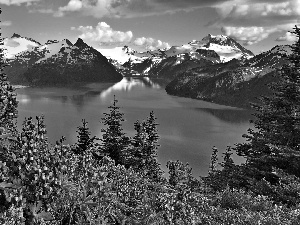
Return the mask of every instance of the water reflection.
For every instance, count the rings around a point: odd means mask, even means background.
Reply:
[[[127,92],[131,91],[134,87],[147,87],[156,89],[160,89],[161,88],[160,85],[154,82],[148,77],[135,78],[129,77],[124,77],[122,80],[111,87],[104,91],[100,94],[100,98],[105,99],[113,93],[120,92]]]
[[[116,94],[124,92],[130,92],[134,88],[138,87],[143,88],[157,89],[161,89],[161,86],[147,77],[135,78],[128,77],[124,77],[120,82],[116,83],[92,83],[74,88],[51,88],[29,88],[19,89],[18,94],[18,100],[20,104],[29,104],[33,100],[40,100],[46,102],[52,100],[58,100],[65,104],[70,103],[75,105],[79,109],[83,107],[98,98],[105,100],[112,95],[112,93]]]

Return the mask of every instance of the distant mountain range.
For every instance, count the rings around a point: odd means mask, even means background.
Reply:
[[[95,82],[120,81],[122,76],[145,76],[163,79],[168,82],[166,89],[167,93],[174,95],[204,100],[221,104],[249,108],[249,102],[256,102],[259,95],[269,95],[270,92],[266,85],[277,79],[275,71],[288,62],[286,56],[291,54],[291,45],[276,46],[270,50],[256,55],[231,38],[223,35],[208,35],[200,41],[194,40],[181,46],[174,46],[168,49],[159,49],[154,51],[138,52],[128,46],[120,47],[110,50],[97,50],[87,45],[81,38],[73,45],[67,38],[61,41],[49,40],[43,45],[32,39],[15,34],[11,37],[4,40],[4,50],[6,61],[10,65],[4,69],[13,84],[24,84],[40,86],[47,85],[62,85],[79,82]]]
[[[115,53],[118,57],[123,56],[119,61],[112,62],[118,67],[124,70],[130,70],[131,73],[144,75],[148,75],[154,77],[167,78],[171,79],[177,76],[177,74],[188,69],[204,65],[208,63],[213,64],[227,62],[233,59],[248,59],[254,56],[253,53],[242,46],[232,38],[222,35],[215,36],[210,34],[199,41],[194,40],[181,46],[173,46],[169,49],[161,49],[153,51],[142,52],[138,52],[126,46],[122,48],[116,48]],[[105,56],[106,51],[102,52]]]
[[[168,94],[204,100],[227,105],[248,108],[250,107],[250,102],[254,103],[258,101],[256,98],[262,95],[270,95],[271,93],[267,86],[271,82],[276,81],[277,77],[276,70],[288,62],[286,56],[292,53],[290,45],[276,46],[268,51],[255,55],[231,38],[223,35],[214,36],[208,35],[200,41],[195,40],[185,45],[178,47],[174,46],[167,50],[150,51],[145,53],[138,53],[126,46],[122,49],[131,58],[121,66],[124,70],[129,70],[131,74],[137,74],[146,75],[153,78],[161,78],[169,81],[166,90]]]
[[[17,84],[37,86],[60,85],[67,85],[79,82],[115,82],[120,81],[123,77],[109,61],[99,52],[85,43],[82,39],[78,39],[74,45],[69,40],[65,39],[61,41],[53,40],[49,40],[43,45],[36,41],[30,38],[23,37],[15,33],[12,37],[4,40],[4,54],[8,65],[4,70],[12,84]]]

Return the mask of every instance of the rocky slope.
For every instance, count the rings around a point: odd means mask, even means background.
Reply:
[[[257,102],[257,97],[270,94],[270,90],[267,88],[267,84],[276,80],[276,69],[289,62],[284,57],[292,52],[290,46],[277,46],[269,51],[260,54],[252,58],[245,60],[240,60],[234,59],[228,62],[210,66],[194,68],[180,74],[171,82],[167,85],[166,89],[167,93],[174,95],[181,96],[210,101],[216,103],[246,108],[250,107],[250,102]]]
[[[198,52],[197,52],[181,54],[164,59],[159,63],[152,66],[148,73],[150,77],[159,78],[170,79],[174,79],[179,74],[193,68],[204,67],[209,65],[218,64],[220,63],[220,58],[218,54],[213,51],[209,50],[202,50]]]
[[[21,52],[15,51],[15,55],[10,53],[10,57],[6,57],[7,66],[4,71],[7,75],[12,84],[17,84],[41,86],[50,85],[63,85],[72,84],[78,82],[97,82],[120,81],[122,76],[116,69],[103,55],[93,48],[84,43],[82,39],[78,39],[74,45],[67,39],[61,41],[49,40],[46,44],[42,45],[32,39],[24,38],[18,35],[14,35],[10,40],[20,44],[25,42],[25,40],[31,42],[26,44],[26,48],[22,47]],[[13,52],[9,49],[8,47],[7,52]]]

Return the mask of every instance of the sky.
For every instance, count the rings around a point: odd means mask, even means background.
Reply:
[[[49,40],[57,40],[68,39],[74,44],[79,37],[87,43],[97,49],[118,47],[126,45],[138,50],[152,50],[160,48],[167,48],[174,45],[179,46],[194,40],[200,40],[209,34],[216,35],[224,34],[233,38],[256,54],[270,49],[276,45],[291,44],[295,41],[295,36],[290,33],[296,25],[300,25],[300,0],[0,0],[0,7],[2,11],[0,18],[0,23],[2,38],[10,37],[15,33],[25,37],[30,37],[42,44]]]

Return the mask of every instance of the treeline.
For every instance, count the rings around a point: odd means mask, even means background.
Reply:
[[[190,166],[179,161],[169,161],[167,165],[169,177],[165,178],[157,160],[157,152],[159,147],[156,117],[152,111],[144,121],[137,121],[134,125],[135,133],[134,137],[128,137],[122,129],[123,115],[115,99],[102,119],[104,126],[101,137],[91,136],[87,122],[83,120],[77,131],[78,137],[77,144],[67,146],[63,137],[54,144],[50,144],[47,139],[47,132],[43,117],[27,118],[24,122],[21,130],[16,129],[17,107],[16,95],[2,70],[0,78],[0,223],[6,225],[59,224],[63,225],[76,224],[98,225],[103,224],[258,224],[300,224],[300,68],[300,29],[296,26],[294,32],[299,39],[293,46],[293,54],[289,57],[290,63],[279,70],[280,80],[270,85],[273,95],[269,97],[261,97],[261,104],[252,105],[256,111],[255,130],[249,129],[245,137],[247,142],[228,147],[219,162],[218,149],[213,148],[209,172],[207,177],[194,178]],[[237,166],[232,159],[233,151],[246,159],[246,163]]]

